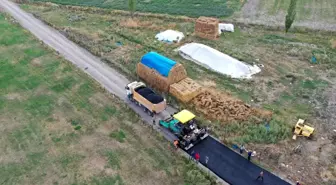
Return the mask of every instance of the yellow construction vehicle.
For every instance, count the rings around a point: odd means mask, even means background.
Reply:
[[[310,138],[314,137],[313,136],[313,134],[315,129],[312,127],[305,124],[305,120],[301,119],[299,119],[295,126],[293,128],[293,134],[294,132],[293,139],[295,140],[297,136],[302,136]]]

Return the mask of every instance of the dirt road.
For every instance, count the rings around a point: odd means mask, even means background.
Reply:
[[[51,28],[36,18],[20,9],[17,5],[7,0],[0,0],[0,7],[11,15],[25,28],[46,44],[57,51],[76,66],[84,71],[103,86],[106,90],[122,99],[137,113],[141,116],[143,120],[150,124],[152,123],[153,118],[143,112],[143,110],[126,99],[124,88],[129,82],[129,80],[113,69],[109,67],[99,59],[69,40],[55,29]],[[201,155],[210,155],[208,152],[213,151],[216,151],[211,154],[211,161],[208,165],[208,168],[213,170],[213,172],[223,179],[228,179],[231,184],[247,185],[256,184],[255,177],[259,172],[261,168],[251,162],[246,165],[250,168],[241,167],[240,163],[246,163],[245,159],[222,144],[218,142],[212,137],[208,137],[207,142],[196,145]],[[268,183],[274,185],[285,185],[289,184],[269,172],[265,171],[266,176],[270,176]],[[172,107],[168,107],[167,110],[155,117],[157,123],[159,119],[163,119],[167,117],[172,113],[176,111]],[[157,128],[170,142],[176,137],[167,130]],[[201,163],[203,163],[203,159],[201,159]],[[205,167],[199,164],[203,168]]]

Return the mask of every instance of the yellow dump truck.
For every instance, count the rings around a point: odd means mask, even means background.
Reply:
[[[158,94],[157,94],[151,89],[147,87],[146,86],[143,82],[139,82],[135,81],[131,83],[130,83],[125,87],[127,96],[129,99],[131,101],[143,108],[143,110],[151,116],[155,116],[153,115],[159,113],[166,109],[166,101],[163,97]]]

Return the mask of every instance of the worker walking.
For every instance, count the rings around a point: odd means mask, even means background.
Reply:
[[[251,161],[252,151],[248,151],[248,158],[247,156],[248,161]]]
[[[264,178],[264,172],[262,170],[259,175],[256,179],[257,180],[261,179],[263,182]]]

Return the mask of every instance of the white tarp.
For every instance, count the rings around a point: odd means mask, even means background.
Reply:
[[[159,33],[154,37],[160,41],[169,42],[180,42],[180,40],[184,38],[184,34],[181,32],[176,31],[172,30],[166,30],[166,31]]]
[[[220,34],[225,31],[232,32],[234,32],[234,25],[233,24],[219,23],[219,34]]]
[[[233,78],[251,78],[253,74],[260,72],[262,70],[256,65],[249,65],[234,58],[218,51],[208,46],[202,44],[196,43],[190,43],[186,44],[179,48],[179,54],[183,57],[207,68],[212,70],[229,76]]]

